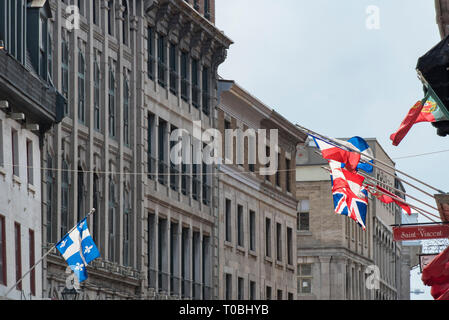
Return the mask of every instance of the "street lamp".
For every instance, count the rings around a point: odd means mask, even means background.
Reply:
[[[69,289],[66,287],[65,287],[61,294],[64,301],[65,300],[77,300],[78,295],[78,291],[74,288]]]
[[[0,50],[3,50],[4,48],[4,41],[2,40],[0,40]]]

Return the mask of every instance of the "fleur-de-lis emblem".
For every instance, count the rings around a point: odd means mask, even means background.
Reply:
[[[79,264],[81,263],[77,262],[75,267],[73,268],[77,271],[83,271],[84,264]]]
[[[62,241],[61,240],[60,248],[66,247],[65,246],[67,242],[67,239]]]
[[[84,254],[87,254],[85,253],[89,254],[91,251],[93,247],[93,245],[89,246],[85,246]]]

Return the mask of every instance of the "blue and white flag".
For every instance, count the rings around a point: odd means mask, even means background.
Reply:
[[[359,162],[356,168],[356,170],[362,170],[369,173],[373,172],[373,166],[370,164],[373,164],[373,152],[369,145],[368,144],[363,138],[356,136],[347,141],[347,142],[340,142],[345,145],[353,148],[361,152],[361,159],[370,163],[360,162]],[[342,164],[342,168],[346,165]]]
[[[87,216],[69,233],[62,238],[56,245],[56,247],[68,264],[78,278],[80,283],[88,278],[87,274],[86,266],[93,260],[100,256],[100,254],[89,232],[87,225]]]

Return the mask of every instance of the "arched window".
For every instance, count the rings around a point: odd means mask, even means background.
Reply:
[[[124,82],[123,95],[124,93],[123,102],[123,119],[124,123],[123,124],[123,128],[124,132],[123,133],[123,137],[125,145],[129,146],[129,84],[127,78]]]
[[[116,196],[115,183],[111,176],[109,184],[109,194],[108,217],[108,221],[109,229],[108,227],[109,241],[109,261],[115,261],[115,231],[116,209]]]
[[[62,161],[61,184],[61,238],[68,232],[69,214],[69,171],[69,167],[67,162],[64,160]]]

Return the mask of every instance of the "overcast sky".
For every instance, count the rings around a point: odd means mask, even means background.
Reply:
[[[356,136],[376,138],[393,160],[400,157],[449,149],[449,137],[443,138],[436,135],[436,129],[429,123],[422,123],[414,126],[398,147],[393,147],[388,137],[396,130],[412,105],[423,98],[422,83],[417,79],[415,70],[418,59],[441,40],[436,22],[434,1],[412,0],[276,0],[216,0],[216,26],[235,42],[229,50],[227,59],[219,68],[220,75],[226,79],[232,79],[256,97],[291,121],[331,137],[347,137]],[[425,156],[395,160],[397,168],[445,191],[449,190],[448,168],[443,165],[448,163],[449,152]],[[367,29],[367,23],[370,17],[366,10],[373,5],[379,9],[379,29]],[[435,201],[406,186],[408,193],[435,206]],[[418,275],[413,277],[412,288],[424,288]],[[431,298],[426,287],[426,294],[412,297],[422,299]]]

